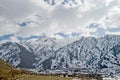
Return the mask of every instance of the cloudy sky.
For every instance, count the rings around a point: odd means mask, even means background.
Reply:
[[[96,36],[98,37],[103,36],[107,34],[115,34],[120,35],[120,0],[64,0],[66,1],[62,0],[0,0],[0,40],[8,40],[8,39],[13,41],[26,40],[42,37],[40,36],[47,36],[59,38],[77,37],[80,36]]]

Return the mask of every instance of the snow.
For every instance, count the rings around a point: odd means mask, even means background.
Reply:
[[[18,66],[19,62],[20,64],[20,59],[18,54],[20,51],[16,44],[16,43],[11,42],[7,42],[0,45],[1,50],[0,48],[0,53],[2,53],[0,56],[0,58],[4,60],[5,61],[6,61],[14,66]],[[14,58],[14,56],[15,56],[15,57]]]
[[[102,79],[105,80],[120,80],[120,78],[114,78],[110,77],[106,77]]]
[[[96,73],[97,70],[97,73],[104,74],[109,74],[107,75],[114,74],[118,74],[120,70],[120,55],[119,51],[120,43],[120,36],[112,35],[107,35],[107,36],[99,38],[89,37],[81,37],[73,39],[71,38],[62,39],[58,39],[47,37],[41,38],[39,39],[26,42],[19,43],[17,44],[12,42],[8,43],[7,42],[3,43],[0,44],[0,58],[1,58],[6,61],[7,61],[13,65],[16,66],[20,64],[21,60],[19,56],[19,52],[21,52],[20,48],[19,48],[18,44],[24,47],[27,51],[31,52],[35,57],[36,62],[32,64],[34,65],[34,67],[43,69],[46,65],[47,67],[48,65],[49,69],[60,69],[58,70],[65,69],[74,69],[72,68],[79,69],[86,69],[86,72],[95,73]],[[115,51],[116,50],[118,51]],[[82,70],[81,71],[82,73]],[[83,71],[84,73],[84,70]]]

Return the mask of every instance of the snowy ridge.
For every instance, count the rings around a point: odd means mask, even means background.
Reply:
[[[0,44],[0,58],[8,62],[9,63],[10,63],[14,66],[18,66],[16,65],[20,64],[20,58],[18,54],[20,51],[20,50],[17,45],[16,43],[11,42],[8,42]]]
[[[119,55],[115,55],[116,53],[112,50],[115,48],[119,48],[120,37],[118,36],[112,36],[112,37],[108,35],[109,36],[106,36],[102,38],[97,39],[93,37],[85,38],[84,37],[77,41],[66,46],[67,47],[62,48],[56,52],[54,57],[56,58],[52,60],[54,61],[53,65],[57,68],[62,67],[62,68],[66,67],[70,68],[68,67],[74,68],[74,67],[78,68],[82,67],[80,68],[101,68],[106,66],[104,65],[108,65],[105,67],[112,67],[112,65],[114,66],[114,64],[113,65],[112,62],[114,63],[116,62],[116,60],[114,60],[111,62],[110,61],[106,62],[107,61],[106,59],[104,61],[104,58],[108,57],[107,58],[109,59],[110,57],[111,56],[115,56],[111,58],[110,60],[112,60],[112,59],[113,58],[119,59],[118,58]],[[113,47],[117,45],[119,47]],[[117,53],[119,54],[119,51]],[[119,62],[116,63],[117,64]]]
[[[96,68],[98,71],[97,71],[98,73],[107,74],[118,74],[120,71],[120,35],[107,35],[105,36],[100,38],[90,37],[82,37],[79,39],[65,41],[63,40],[58,40],[54,38],[45,37],[37,40],[27,42],[19,43],[8,42],[2,43],[0,45],[0,58],[8,62],[14,66],[24,68],[33,68],[59,70],[68,69],[84,69],[89,71],[90,72],[95,73],[96,71],[95,72]]]

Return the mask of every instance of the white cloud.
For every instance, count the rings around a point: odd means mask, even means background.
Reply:
[[[1,29],[0,34],[0,36],[9,34],[13,34],[18,33],[18,32],[20,29],[20,27],[16,25],[16,24],[24,18],[25,18],[30,15],[35,11],[36,11],[37,8],[38,7],[29,0],[0,0],[0,31]]]
[[[13,20],[11,21],[16,20],[17,20],[21,18],[23,18],[34,12],[36,9],[38,7],[29,0],[0,0],[0,16],[1,16],[9,20]]]
[[[13,34],[17,32],[18,32],[20,27],[15,25],[14,25],[7,20],[3,19],[5,18],[0,17],[0,36],[9,34]]]
[[[20,40],[17,40],[19,39],[14,36],[12,36],[7,40],[9,41],[16,42],[20,42]]]
[[[120,35],[120,32],[111,32],[107,31],[106,34],[118,35]]]
[[[105,23],[106,27],[111,28],[115,28],[120,27],[120,8],[118,7],[114,7],[108,15],[107,20],[106,18]]]
[[[120,0],[84,0],[83,3],[78,0],[74,0],[77,2],[79,2],[78,6],[73,5],[73,7],[68,7],[68,4],[64,5],[65,6],[61,5],[61,1],[63,0],[58,1],[56,0],[54,1],[59,2],[54,6],[49,5],[41,0],[0,0],[0,30],[2,30],[0,33],[0,35],[9,34],[14,33],[12,34],[17,34],[17,36],[26,37],[28,37],[32,35],[40,35],[41,33],[45,33],[50,36],[54,36],[54,33],[61,32],[63,32],[67,34],[71,34],[73,32],[77,32],[84,36],[90,36],[92,32],[93,34],[95,31],[95,35],[101,34],[102,30],[107,31],[107,28],[119,27],[120,25],[119,18],[120,20],[120,5]],[[88,28],[87,26],[93,23],[96,23],[101,24],[101,28],[100,26],[101,31],[98,31],[98,27],[94,28]],[[19,22],[26,22],[27,24],[27,26],[26,27],[22,27],[16,26],[16,22],[17,24]]]

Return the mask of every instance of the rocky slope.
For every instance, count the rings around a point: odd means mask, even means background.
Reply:
[[[73,68],[90,69],[100,69],[100,73],[118,73],[120,69],[120,36],[118,35],[108,35],[100,38],[88,37],[82,37],[78,40],[74,41],[75,42],[71,41],[69,43],[63,44],[64,42],[56,40],[57,39],[51,38],[41,38],[35,41],[24,42],[20,43],[7,42],[3,43],[0,44],[0,58],[8,62],[14,66],[24,68],[34,68],[53,69],[69,69]],[[94,73],[94,70],[93,71]]]

